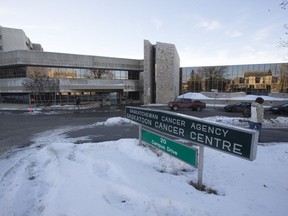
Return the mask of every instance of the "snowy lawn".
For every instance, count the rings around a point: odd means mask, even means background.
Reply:
[[[165,154],[158,156],[146,147],[138,145],[139,141],[135,139],[127,139],[98,143],[75,144],[79,138],[68,138],[65,133],[72,129],[64,128],[60,130],[49,131],[37,135],[34,140],[35,144],[29,147],[15,151],[0,158],[0,215],[7,216],[21,216],[25,215],[34,216],[44,215],[51,216],[84,216],[89,215],[122,216],[137,215],[202,216],[221,216],[225,215],[242,216],[283,216],[288,214],[288,143],[270,143],[266,145],[259,145],[256,160],[252,161],[243,160],[205,147],[203,184],[208,188],[215,190],[218,194],[211,194],[197,190],[188,183],[197,181],[197,169]],[[109,131],[109,125],[126,123],[127,119],[117,118],[112,118],[101,124],[106,126]],[[215,118],[209,120],[226,122],[234,119]],[[283,118],[283,122],[287,122],[287,118]]]

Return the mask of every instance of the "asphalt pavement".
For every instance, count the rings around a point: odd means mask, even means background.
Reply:
[[[76,144],[80,144],[87,141],[87,139],[81,141],[81,137],[89,137],[88,142],[99,142],[113,140],[117,140],[123,138],[138,138],[138,127],[135,125],[125,125],[105,126],[101,125],[96,127],[95,123],[99,122],[103,122],[112,117],[125,117],[125,106],[111,106],[94,109],[72,110],[64,110],[56,112],[49,111],[51,112],[32,113],[28,110],[21,111],[17,110],[2,110],[0,113],[0,155],[16,148],[22,148],[31,145],[34,136],[39,133],[60,128],[75,128],[65,134],[69,137],[79,138]],[[263,128],[261,136],[261,142],[263,143],[288,142],[288,126],[284,128]],[[178,111],[184,114],[192,115],[200,118],[212,116],[221,116],[226,115],[232,117],[238,117],[242,114],[232,113],[227,113],[220,109],[207,108],[201,112],[183,111]],[[168,110],[167,107],[152,107],[156,109]],[[268,117],[270,118],[277,117],[276,115]]]

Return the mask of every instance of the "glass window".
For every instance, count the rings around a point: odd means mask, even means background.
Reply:
[[[26,67],[11,67],[7,68],[0,68],[0,78],[17,78],[26,77]]]
[[[182,77],[181,84],[181,92],[190,91],[196,92],[197,91],[209,91],[212,89],[216,88],[220,91],[243,91],[249,94],[266,94],[269,92],[279,92],[283,91],[288,88],[288,64],[282,63],[276,64],[262,64],[240,65],[227,66],[224,73],[222,77],[216,76],[218,72],[214,70],[221,67],[185,67],[180,69]]]
[[[269,65],[265,64],[259,64],[258,67],[258,71],[268,71],[270,69]]]
[[[255,83],[260,83],[261,78],[259,77],[255,77]]]

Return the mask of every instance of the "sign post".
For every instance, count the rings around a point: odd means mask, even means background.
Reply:
[[[197,184],[199,188],[202,188],[203,182],[203,177],[204,161],[204,146],[199,146],[199,158],[198,173],[198,180]]]
[[[196,167],[198,166],[198,183],[199,188],[202,188],[203,182],[204,147],[207,147],[245,159],[252,161],[256,159],[258,136],[258,132],[256,131],[233,126],[228,126],[214,122],[206,121],[202,119],[180,114],[165,111],[132,107],[127,106],[126,109],[126,118],[127,118],[139,124],[139,139],[162,150],[163,151],[175,157]],[[155,131],[188,141],[199,146],[199,160],[197,165],[197,149],[196,152],[196,157],[193,149],[187,146],[180,145],[158,134],[153,133],[143,129],[142,126],[144,126]],[[192,154],[195,158],[191,159]]]
[[[248,160],[255,160],[256,156],[258,137],[256,131],[234,126],[229,126],[217,123],[217,122],[206,121],[202,119],[180,114],[156,110],[134,107],[126,107],[126,118],[157,131],[175,137],[190,141],[194,144],[204,146]]]
[[[139,145],[142,145],[142,125],[139,124]]]

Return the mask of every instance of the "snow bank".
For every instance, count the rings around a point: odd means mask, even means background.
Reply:
[[[247,95],[243,97],[221,98],[216,98],[218,100],[237,100],[252,101],[256,101],[254,100],[258,97],[262,97],[264,100],[279,101],[288,100],[287,98],[282,98],[267,96],[251,95]],[[214,98],[208,97],[201,93],[188,92],[188,93],[183,94],[178,96],[177,98],[188,98],[200,100],[202,99],[203,100],[207,99],[208,100],[215,100],[215,98]]]
[[[178,96],[177,98],[186,98],[197,99],[201,100],[199,99],[212,99],[208,97],[201,93],[197,93],[189,92]]]
[[[256,160],[252,162],[237,158],[205,147],[203,182],[207,187],[217,191],[218,195],[199,191],[190,185],[190,181],[197,182],[197,169],[165,154],[158,155],[143,146],[138,146],[138,139],[123,139],[108,142],[77,144],[77,138],[66,138],[65,133],[72,129],[65,128],[61,130],[48,131],[39,135],[33,140],[36,144],[14,152],[0,158],[0,203],[1,215],[9,215],[20,216],[25,215],[34,216],[67,215],[76,216],[89,215],[122,216],[136,215],[151,216],[155,215],[186,216],[196,215],[201,216],[220,216],[227,215],[240,216],[247,215],[256,216],[285,215],[288,211],[288,181],[288,143],[276,143],[272,145],[259,146]],[[102,124],[109,128],[109,124],[117,124],[128,123],[123,118],[112,118]],[[215,121],[229,122],[223,118],[215,117]]]

